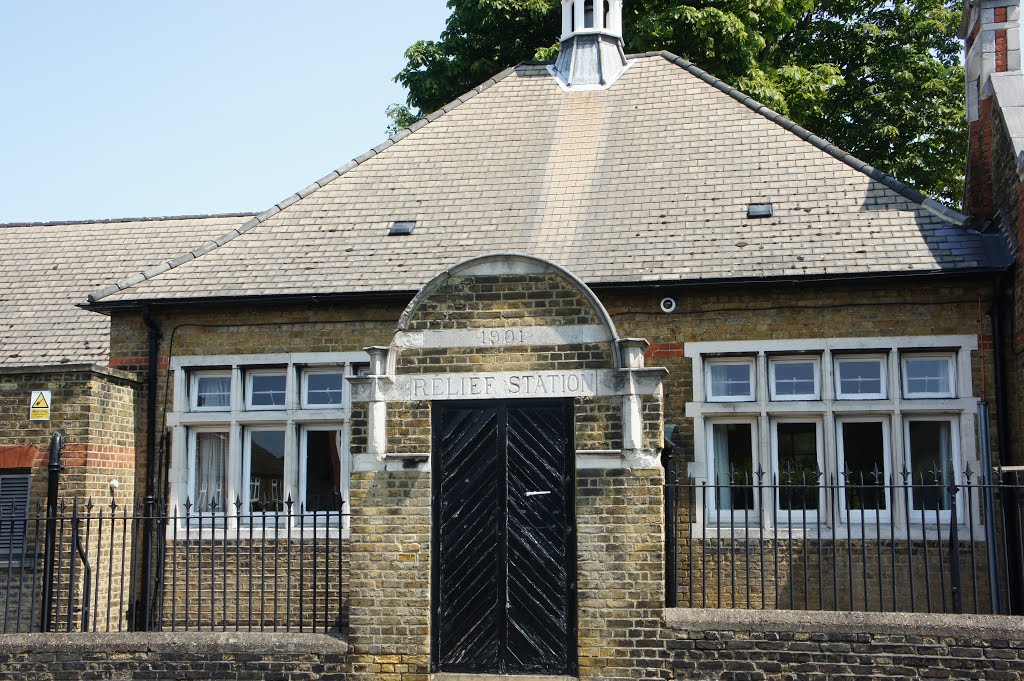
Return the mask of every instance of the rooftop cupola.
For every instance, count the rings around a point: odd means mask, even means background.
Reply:
[[[611,86],[629,66],[624,53],[622,35],[622,18],[623,0],[562,0],[562,31],[560,52],[555,65],[550,70],[564,88],[571,90],[584,90],[603,89]]]

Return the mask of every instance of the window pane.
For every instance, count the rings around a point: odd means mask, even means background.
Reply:
[[[725,423],[713,425],[713,438],[715,469],[714,480],[717,509],[725,511],[746,511],[753,510],[753,460],[751,423]]]
[[[342,405],[343,378],[341,373],[309,373],[306,378],[307,382],[306,393],[306,404],[312,406]]]
[[[251,382],[250,405],[256,407],[285,407],[285,390],[286,378],[284,374],[256,374],[251,376]]]
[[[774,374],[774,390],[776,396],[791,396],[814,395],[816,391],[814,362],[777,362],[773,364]]]
[[[337,511],[341,509],[341,473],[337,431],[307,431],[306,436],[306,484],[304,492],[304,503],[307,511]]]
[[[201,408],[230,408],[230,376],[205,376],[199,375],[196,380],[196,407]]]
[[[251,431],[250,436],[250,475],[249,486],[251,511],[279,511],[284,509],[284,477],[285,433],[282,429],[272,431]]]
[[[195,460],[195,496],[194,501],[196,511],[209,511],[213,510],[224,511],[225,507],[224,495],[226,475],[226,462],[228,443],[228,432],[197,432],[195,440],[196,445]]]
[[[945,358],[906,358],[904,364],[904,369],[906,373],[908,394],[952,394],[949,378],[949,360]]]
[[[887,501],[884,488],[885,480],[885,441],[882,422],[853,422],[847,421],[842,423],[842,438],[845,468],[842,478],[845,484],[846,500],[848,510],[883,510],[887,508]]]
[[[846,395],[869,394],[882,394],[881,364],[879,360],[871,359],[869,360],[844,360],[838,364],[840,380],[840,393]]]
[[[946,487],[954,480],[954,466],[952,454],[952,430],[951,423],[947,421],[910,421],[908,424],[909,452],[913,489],[913,510],[950,510],[950,496]]]
[[[711,364],[710,368],[711,384],[711,393],[713,397],[745,397],[752,394],[751,385],[751,367],[747,364]]]
[[[778,423],[776,427],[779,473],[779,508],[785,511],[818,510],[820,496],[818,486],[817,428],[815,423]]]

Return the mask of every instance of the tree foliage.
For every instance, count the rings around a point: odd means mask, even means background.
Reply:
[[[960,0],[626,0],[626,51],[668,50],[687,59],[865,161],[949,203],[958,204],[962,195],[966,137],[960,44],[956,36],[960,13]],[[407,106],[395,105],[388,110],[395,130],[442,106],[508,66],[530,59],[552,59],[557,52],[561,8],[559,0],[449,0],[450,17],[440,39],[415,42],[406,52],[407,64],[395,78],[409,90]]]

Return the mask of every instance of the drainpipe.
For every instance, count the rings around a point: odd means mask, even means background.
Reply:
[[[999,448],[1001,465],[1005,465],[1013,460],[1010,454],[1010,443],[1007,377],[1005,371],[1005,351],[1003,341],[1003,329],[1002,310],[1004,303],[1003,289],[1004,281],[1004,275],[998,275],[994,282],[993,298],[989,311],[992,330],[993,348],[993,368],[995,375],[996,403],[997,419],[997,439]]]
[[[156,496],[157,478],[156,463],[157,419],[156,415],[158,380],[158,355],[161,336],[160,328],[151,315],[151,311],[148,307],[143,310],[143,319],[148,331],[147,405],[146,444],[147,456],[145,494],[144,502],[142,586],[141,609],[137,616],[136,625],[137,630],[149,631],[151,623],[150,613],[152,604],[153,570],[152,559],[154,515],[157,501]]]
[[[993,342],[993,368],[996,376],[997,438],[1000,455],[999,469],[1015,461],[1011,451],[1011,441],[1009,425],[1009,410],[1005,355],[1003,340],[1003,308],[1006,300],[1003,294],[1005,279],[1004,274],[995,278],[993,300],[990,310]],[[1012,557],[1007,552],[1007,584],[1019,585],[1008,590],[1008,614],[1021,614],[1024,597],[1019,586],[1024,576],[1024,567],[1020,564],[1018,552],[1014,551]],[[1006,535],[1005,541],[1009,541],[1009,537],[1021,538],[1021,529],[1018,525],[1018,518],[1015,512],[1019,500],[1013,497],[1017,493],[1009,489],[1000,490],[1011,498],[1002,498],[1004,531]],[[1000,478],[995,484],[1003,485],[1005,481]]]

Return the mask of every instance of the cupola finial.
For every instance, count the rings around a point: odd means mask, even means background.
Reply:
[[[629,65],[624,54],[622,35],[622,20],[623,0],[562,0],[562,31],[560,52],[556,64],[550,70],[565,88],[570,90],[603,89],[611,86]]]

